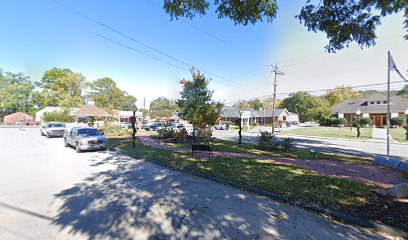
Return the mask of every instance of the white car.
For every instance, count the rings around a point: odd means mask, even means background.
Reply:
[[[46,136],[47,138],[54,137],[61,137],[63,136],[65,131],[66,131],[65,125],[61,123],[47,123],[43,125],[40,130],[41,132],[41,136]]]
[[[216,124],[214,128],[217,130],[228,130],[229,128],[229,126],[224,124],[218,124],[217,126]]]
[[[130,129],[132,126],[133,125],[129,122],[121,122],[120,125],[121,128],[125,128]]]

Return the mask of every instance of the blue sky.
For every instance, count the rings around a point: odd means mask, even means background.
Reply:
[[[353,44],[347,49],[334,54],[325,53],[324,46],[328,43],[323,33],[308,32],[294,17],[301,8],[303,1],[282,1],[277,19],[272,24],[260,23],[254,26],[235,26],[233,22],[227,19],[219,20],[212,10],[208,15],[190,20],[171,21],[164,11],[156,6],[162,4],[161,0],[114,1],[102,0],[57,0],[145,44],[221,78],[209,75],[213,80],[210,87],[215,90],[215,97],[228,103],[238,99],[246,99],[271,94],[273,77],[267,68],[247,74],[243,74],[276,62],[284,61],[280,65],[285,75],[279,78],[278,94],[281,99],[288,92],[331,88],[341,84],[354,85],[381,83],[386,82],[386,57],[387,49],[391,51],[401,71],[408,69],[408,42],[403,40],[402,15],[387,17],[378,29],[378,41],[375,47],[361,50]],[[176,99],[180,88],[178,80],[190,77],[189,71],[179,69],[113,43],[95,34],[99,34],[172,64],[188,70],[187,66],[126,38],[82,17],[50,0],[3,0],[0,21],[2,36],[0,40],[0,67],[7,71],[24,72],[37,81],[45,71],[54,67],[66,67],[83,74],[90,81],[103,77],[110,77],[116,81],[120,87],[138,98],[138,106],[142,105],[144,96],[148,102],[160,96]],[[403,84],[395,84],[395,89],[400,88]],[[397,77],[393,75],[393,81],[400,81]]]

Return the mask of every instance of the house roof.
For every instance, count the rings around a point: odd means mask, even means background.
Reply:
[[[386,113],[387,109],[387,104],[383,104],[387,99],[386,95],[380,94],[375,94],[370,96],[362,98],[350,99],[337,104],[332,107],[332,113],[356,113],[358,109],[363,113]],[[405,112],[408,107],[408,100],[397,96],[391,97],[390,108],[391,112],[396,112],[401,113]],[[381,104],[376,104],[377,100],[381,102]],[[375,104],[370,104],[370,102],[374,102]]]
[[[21,112],[17,112],[12,114],[4,116],[4,122],[7,123],[13,123],[18,122],[24,120],[28,120],[32,121],[33,119],[33,117],[27,114]]]
[[[229,106],[225,106],[222,110],[221,112],[221,116],[225,118],[237,118],[238,116],[238,109],[234,107]],[[257,110],[245,109],[241,111],[249,111],[251,117],[272,117],[272,110]],[[279,116],[284,113],[287,113],[289,116],[289,112],[285,109],[275,109],[275,116]]]
[[[94,105],[88,104],[83,107],[71,112],[70,115],[71,116],[77,116],[77,117],[82,116],[86,116],[103,117],[107,117],[112,115],[110,114],[104,110]]]

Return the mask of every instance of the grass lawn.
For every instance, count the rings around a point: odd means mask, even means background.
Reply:
[[[296,129],[284,131],[280,134],[290,134],[308,136],[326,137],[337,138],[341,138],[356,139],[357,131],[355,127],[354,127],[351,131],[349,127],[328,127],[318,126],[315,126],[311,127],[304,127]],[[370,128],[361,128],[361,134],[360,138],[363,139],[367,139],[371,138],[372,133],[372,129]]]
[[[144,158],[154,159],[169,164],[187,169],[194,170],[212,176],[242,184],[255,187],[282,195],[290,199],[300,199],[317,205],[323,207],[328,207],[336,209],[349,205],[363,203],[367,202],[372,194],[369,190],[376,187],[370,185],[344,179],[340,179],[318,175],[314,173],[297,167],[282,165],[254,159],[235,158],[225,157],[214,159],[203,159],[193,158],[187,153],[172,152],[148,147],[138,142],[135,150],[131,148],[131,138],[109,138],[109,145],[119,149],[124,152]]]
[[[367,184],[345,179],[332,178],[332,177],[319,175],[315,173],[298,167],[282,165],[261,160],[240,158],[222,157],[210,159],[204,158],[193,158],[187,153],[173,152],[149,147],[145,146],[138,141],[135,149],[131,148],[131,138],[108,138],[109,145],[138,158],[152,159],[185,169],[193,170],[203,174],[234,182],[240,184],[255,187],[262,190],[271,192],[287,197],[292,204],[300,200],[312,205],[347,213],[357,217],[368,219],[381,221],[386,224],[395,225],[401,228],[405,228],[406,214],[396,215],[390,213],[390,209],[395,208],[393,204],[391,207],[379,200],[377,196],[369,190],[377,187]],[[398,205],[397,212],[405,206]],[[366,211],[368,206],[371,211]]]
[[[392,138],[395,140],[400,141],[398,142],[403,142],[408,143],[408,141],[406,141],[406,134],[405,136],[406,130],[403,128],[391,128],[390,130]]]
[[[211,145],[215,151],[241,153],[255,154],[263,156],[268,156],[284,158],[299,159],[312,159],[312,157],[308,150],[297,149],[290,151],[277,151],[269,152],[256,149],[256,144],[246,143],[238,144],[236,142],[225,140],[216,139]],[[368,158],[356,156],[331,153],[325,152],[319,152],[316,156],[316,160],[327,160],[342,161],[350,163],[367,164],[371,164],[372,160],[371,158]],[[180,144],[161,142],[161,144],[174,147],[187,148],[191,148],[191,144]]]

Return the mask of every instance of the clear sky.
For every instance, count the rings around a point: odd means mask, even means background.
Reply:
[[[260,23],[254,26],[235,26],[233,22],[227,19],[219,20],[212,10],[208,15],[190,20],[172,21],[158,5],[162,5],[162,0],[124,0],[120,1],[104,0],[57,0],[60,2],[134,39],[129,39],[79,15],[59,5],[51,0],[1,0],[0,28],[2,33],[0,39],[0,68],[6,71],[23,72],[31,76],[33,80],[38,80],[46,70],[56,67],[65,67],[82,74],[90,81],[103,77],[110,77],[116,81],[120,87],[138,98],[138,105],[142,106],[144,96],[147,102],[161,96],[176,99],[181,88],[178,83],[181,78],[189,79],[188,64],[193,65],[212,75],[205,74],[213,79],[209,88],[215,90],[214,96],[228,103],[238,99],[245,99],[272,94],[273,75],[266,66],[278,62],[285,75],[279,77],[278,98],[286,97],[285,93],[303,90],[315,90],[331,88],[341,84],[358,85],[382,83],[386,81],[387,51],[390,50],[400,70],[405,72],[408,68],[408,41],[403,41],[402,15],[395,15],[384,19],[377,32],[378,38],[376,47],[361,50],[354,43],[347,49],[334,54],[326,53],[324,47],[328,42],[324,34],[309,32],[293,17],[300,11],[303,1],[280,1],[278,18],[272,24]],[[399,89],[404,84],[394,84],[392,88]],[[392,81],[400,81],[396,75],[392,74]],[[117,42],[115,43],[96,35],[98,34]],[[117,44],[125,45],[133,50]]]

